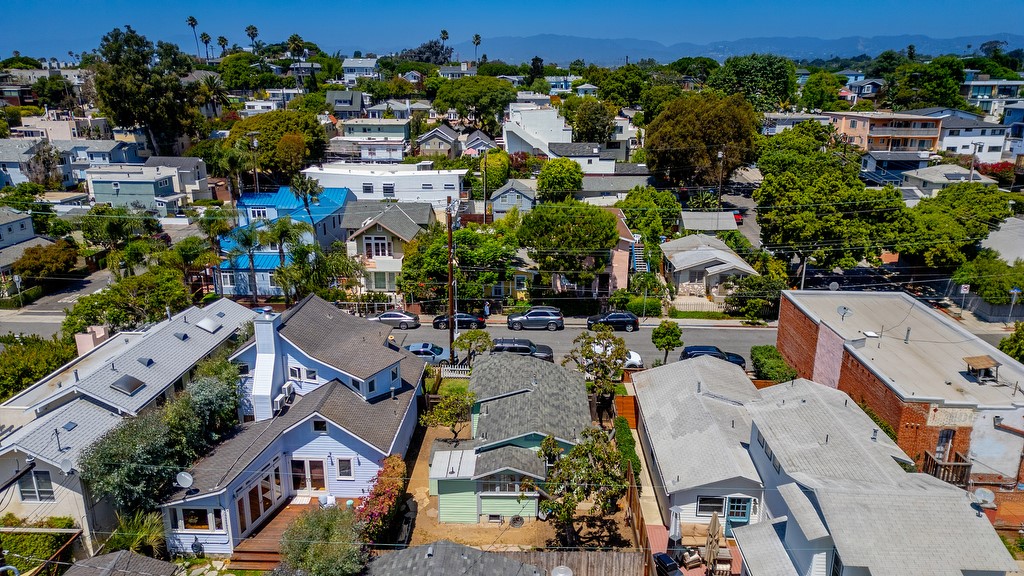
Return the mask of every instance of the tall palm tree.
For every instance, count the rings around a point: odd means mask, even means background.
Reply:
[[[212,251],[217,254],[221,254],[220,237],[226,235],[234,228],[235,210],[228,208],[211,207],[206,209],[197,221],[197,225],[200,231],[206,236]]]
[[[288,51],[289,51],[293,59],[300,59],[304,50],[305,43],[301,36],[297,34],[292,34],[286,41]]]
[[[286,245],[290,248],[300,242],[306,233],[313,234],[313,226],[305,222],[292,220],[290,216],[283,216],[271,222],[260,231],[260,240],[263,245],[277,245],[279,258],[281,267],[286,265]]]
[[[237,228],[230,234],[236,246],[228,254],[228,259],[233,270],[236,266],[239,259],[246,257],[248,261],[249,275],[249,282],[252,305],[258,305],[258,292],[256,280],[255,255],[260,247],[260,234],[258,228],[253,224]]]
[[[477,60],[477,50],[481,42],[481,38],[480,34],[474,34],[473,39],[472,37],[472,42],[474,46],[474,62],[478,61]]]
[[[317,238],[314,221],[311,214],[310,203],[316,203],[319,196],[323,193],[323,189],[317,180],[303,174],[299,174],[294,177],[291,182],[291,190],[296,199],[301,200],[310,222],[314,227],[313,234],[314,244]]]
[[[180,241],[170,249],[158,254],[158,260],[161,264],[175,269],[181,272],[185,290],[191,293],[191,287],[189,283],[189,278],[205,268],[219,264],[220,260],[219,256],[213,252],[204,240],[197,236],[189,236]]]
[[[201,60],[201,57],[199,49],[199,40],[196,34],[196,28],[198,24],[197,19],[193,16],[189,16],[186,21],[187,25],[192,28],[195,39],[197,51],[197,59]]]
[[[245,33],[250,39],[254,54],[256,50],[255,47],[255,40],[259,34],[258,28],[254,25],[248,25],[245,29]]]
[[[227,106],[230,102],[229,98],[229,94],[220,77],[218,76],[210,75],[204,77],[201,82],[201,87],[208,102],[221,107]]]
[[[205,47],[205,51],[206,61],[209,61],[210,55],[209,50],[209,46],[213,38],[207,33],[205,32],[200,34],[199,39],[203,43]]]
[[[221,58],[225,55],[229,41],[225,36],[219,36],[217,39],[217,45],[221,48],[222,52],[221,53]]]
[[[447,30],[443,28],[440,32],[440,38],[442,42],[442,47],[446,43],[449,38],[449,34]]]

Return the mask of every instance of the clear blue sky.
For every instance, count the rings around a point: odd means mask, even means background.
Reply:
[[[447,28],[451,43],[465,42],[477,32],[485,39],[480,50],[485,51],[487,38],[551,33],[594,38],[639,38],[670,44],[681,42],[706,43],[718,40],[773,36],[808,36],[828,38],[906,34],[922,34],[937,38],[1007,32],[1024,34],[1024,0],[990,0],[976,6],[959,0],[691,0],[521,2],[488,0],[387,0],[382,2],[302,0],[213,0],[209,1],[97,0],[46,1],[22,0],[5,9],[0,42],[0,57],[9,57],[14,49],[31,56],[66,56],[68,50],[81,51],[95,49],[101,36],[114,27],[130,24],[151,39],[176,42],[186,50],[194,50],[194,39],[184,20],[191,14],[199,20],[197,31],[227,37],[232,43],[248,44],[243,29],[249,24],[257,25],[262,41],[275,42],[296,32],[329,51],[358,49],[382,53],[419,44]]]

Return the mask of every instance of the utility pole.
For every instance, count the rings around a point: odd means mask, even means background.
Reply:
[[[455,312],[454,283],[454,259],[453,232],[452,197],[448,195],[446,209],[447,244],[448,250],[448,314],[449,348],[449,363],[455,364],[454,338],[456,321]]]
[[[253,169],[255,192],[259,194],[258,167],[258,157],[256,151],[257,151],[258,143],[256,136],[260,135],[260,131],[252,131],[247,133],[247,136],[251,137],[253,162]]]
[[[722,207],[722,188],[723,178],[724,152],[721,150],[717,152],[717,156],[719,163],[719,175],[718,198],[718,207],[720,211]]]
[[[968,182],[973,182],[975,167],[977,149],[985,144],[982,142],[973,142],[971,147],[972,151],[971,157],[970,176]]]
[[[483,222],[485,226],[487,223],[487,202],[488,198],[487,191],[487,161],[488,149],[484,148],[484,157],[482,166],[483,178],[483,195],[484,207]]]

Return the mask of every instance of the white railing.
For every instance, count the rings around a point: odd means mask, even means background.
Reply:
[[[469,379],[471,369],[467,366],[441,366],[441,374],[442,378],[454,378]]]

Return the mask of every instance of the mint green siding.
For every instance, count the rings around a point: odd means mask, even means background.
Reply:
[[[485,516],[492,514],[499,514],[504,517],[508,517],[519,515],[528,520],[536,517],[537,511],[537,499],[533,497],[524,498],[520,501],[519,495],[480,495],[481,509],[481,516]]]
[[[432,495],[438,495],[437,488],[437,479],[430,479],[428,484],[429,494]]]
[[[473,406],[471,410],[471,434],[473,438],[477,438],[477,426],[480,414],[480,404],[476,402]]]
[[[442,522],[465,523],[478,523],[477,509],[476,482],[471,480],[437,480],[439,515],[438,520]]]

